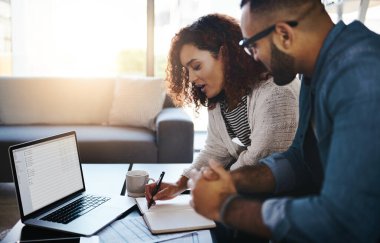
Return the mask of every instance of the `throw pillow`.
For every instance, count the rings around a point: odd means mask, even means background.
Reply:
[[[116,82],[113,102],[109,117],[109,125],[125,125],[139,127],[144,127],[155,130],[155,118],[162,108],[165,97],[165,87],[162,79],[156,78],[145,77],[143,78],[119,78]]]

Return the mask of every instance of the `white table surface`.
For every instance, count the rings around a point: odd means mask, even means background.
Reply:
[[[128,164],[82,164],[83,173],[86,187],[86,191],[90,193],[108,195],[120,195],[125,179],[125,177],[130,165]]]
[[[91,193],[107,195],[120,195],[125,181],[125,176],[131,164],[82,164],[83,173],[85,182],[86,190]],[[175,182],[180,176],[185,168],[189,168],[190,164],[156,164],[133,164],[132,169],[135,170],[139,169],[148,171],[148,172],[152,178],[157,179],[162,171],[165,171],[164,181],[169,182]],[[24,225],[19,220],[5,238],[5,242],[15,242],[21,238],[21,231]],[[131,213],[138,214],[137,210]]]
[[[125,181],[126,174],[129,168],[130,168],[130,164],[82,164],[83,173],[86,187],[86,191],[90,193],[108,195],[120,195]],[[157,180],[159,177],[162,171],[165,171],[164,182],[176,182],[180,177],[184,169],[188,168],[192,164],[186,163],[161,164],[155,163],[148,163],[140,164],[136,163],[132,165],[132,170],[144,170],[148,172],[150,178]]]
[[[163,181],[166,182],[170,182],[174,183],[175,182],[179,179],[182,174],[184,169],[189,168],[191,164],[189,163],[179,163],[161,164],[157,163],[147,164],[146,163],[142,164],[136,164],[138,163],[132,165],[132,170],[144,170],[148,172],[149,173],[149,177],[155,179],[156,181],[159,177],[162,171],[165,171],[165,175]]]

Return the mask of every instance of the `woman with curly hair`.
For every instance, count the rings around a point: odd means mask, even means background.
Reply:
[[[238,23],[233,18],[218,14],[213,14],[202,17],[192,24],[180,30],[173,38],[168,58],[167,75],[168,88],[173,101],[179,106],[194,104],[197,110],[202,106],[208,107],[208,131],[205,147],[191,166],[187,169],[176,183],[162,183],[159,192],[155,195],[154,200],[163,200],[172,198],[187,189],[187,183],[191,169],[198,169],[208,165],[208,160],[213,159],[223,164],[225,168],[234,170],[243,166],[256,164],[262,158],[272,153],[286,150],[291,144],[297,127],[298,115],[298,102],[299,82],[293,82],[286,86],[276,86],[263,65],[247,55],[238,43],[243,37]],[[149,201],[155,184],[148,184],[146,188],[146,197]]]

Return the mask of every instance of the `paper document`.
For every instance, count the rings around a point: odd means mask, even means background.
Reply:
[[[156,201],[156,205],[152,206],[149,210],[147,207],[147,203],[145,198],[136,198],[137,204],[140,210],[143,215],[145,221],[152,233],[162,233],[175,232],[195,230],[206,229],[212,228],[216,226],[214,221],[208,219],[197,213],[189,204],[191,197],[190,195],[180,195],[170,200]]]
[[[101,242],[99,240],[99,236],[91,236],[89,237],[80,237],[80,243],[97,243]]]
[[[121,242],[125,243],[132,242],[130,243],[147,242],[145,243],[154,242],[159,242],[179,238],[187,235],[191,235],[193,232],[178,233],[155,235],[152,234],[146,225],[142,217],[133,217],[131,218],[125,218],[114,222],[110,225],[98,233],[99,238],[101,243],[110,243],[108,242],[116,243]]]
[[[212,239],[210,232],[210,230],[200,230],[202,231],[197,231],[187,235],[175,239],[164,241],[164,243],[209,243],[213,242]]]

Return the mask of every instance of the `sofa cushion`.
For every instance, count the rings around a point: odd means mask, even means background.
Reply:
[[[0,123],[3,124],[97,124],[107,124],[109,111],[111,106],[114,87],[115,82],[114,78],[60,78],[12,77],[8,78],[4,77],[0,79]]]
[[[141,162],[151,163],[157,161],[157,148],[155,140],[155,133],[149,129],[143,128],[122,127],[112,126],[96,126],[92,125],[88,126],[37,126],[0,126],[0,143],[8,143],[12,145],[55,135],[71,131],[76,131],[81,159],[81,162],[90,163],[108,162],[111,163],[143,163]],[[8,152],[8,148],[4,147],[4,152]]]
[[[162,79],[156,78],[120,78],[116,81],[114,97],[109,117],[109,125],[125,125],[137,127],[143,127],[155,130],[155,125],[154,120],[158,114],[162,109],[165,98],[165,87]]]
[[[143,128],[122,127],[108,126],[46,126],[36,125],[34,126],[0,126],[0,158],[8,158],[8,147],[12,145],[45,137],[51,136],[70,131],[76,131],[77,135],[80,156],[81,162],[88,163],[153,163],[157,162],[157,156],[158,152],[155,140],[155,133],[149,129]],[[9,160],[2,160],[0,163],[0,181],[12,181],[12,177]]]

